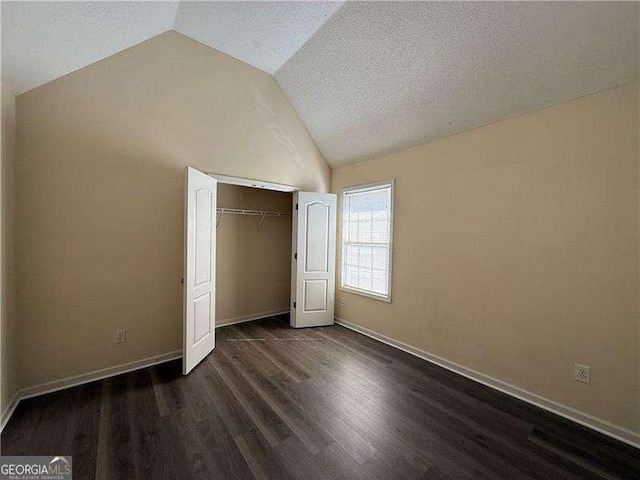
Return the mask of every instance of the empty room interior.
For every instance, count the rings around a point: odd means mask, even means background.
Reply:
[[[640,479],[640,2],[304,1],[1,1],[1,292],[0,477],[14,480],[251,479],[424,479]]]

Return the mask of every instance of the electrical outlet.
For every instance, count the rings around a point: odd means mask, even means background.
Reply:
[[[344,296],[340,296],[340,306],[342,307],[346,307],[346,297]]]
[[[126,341],[126,329],[117,329],[116,331],[116,335],[115,342],[118,343],[125,343]]]
[[[589,384],[591,383],[591,378],[590,367],[578,364],[574,364],[574,380],[578,382]]]

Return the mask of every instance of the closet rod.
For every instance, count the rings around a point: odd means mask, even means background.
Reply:
[[[246,215],[263,216],[261,215],[274,216],[289,216],[292,214],[288,213],[277,212],[254,210],[243,209],[223,208],[217,208],[217,213],[227,214]]]
[[[259,232],[267,216],[272,216],[292,216],[288,213],[255,210],[245,209],[223,208],[216,208],[217,214],[216,228],[217,228],[223,215],[223,214],[242,215],[255,216],[259,216],[260,218],[257,229]]]

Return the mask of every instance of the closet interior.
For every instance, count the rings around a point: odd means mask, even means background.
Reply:
[[[217,193],[216,224],[217,243],[216,248],[216,326],[289,312],[291,291],[292,193],[219,183]]]

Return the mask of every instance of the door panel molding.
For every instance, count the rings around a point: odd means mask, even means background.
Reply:
[[[331,206],[323,201],[315,201],[307,204],[305,214],[306,215],[305,222],[306,227],[305,232],[305,273],[311,273],[328,272],[329,268],[329,257],[328,259],[329,241],[328,237],[330,229]],[[318,268],[309,268],[310,260],[314,263],[318,262]],[[319,211],[317,207],[323,208]],[[317,215],[321,215],[320,219]],[[316,257],[321,256],[321,258]]]
[[[302,302],[303,308],[303,313],[310,312],[323,312],[327,310],[328,292],[329,294],[328,279],[313,279],[311,280],[305,280],[304,283],[305,287],[303,293],[304,298]]]
[[[185,185],[185,239],[183,341],[183,374],[187,374],[215,348],[215,280],[216,240],[215,218],[217,185],[215,179],[190,167],[187,167]]]
[[[329,325],[333,324],[335,280],[336,220],[337,195],[333,194],[326,194],[303,192],[295,192],[292,220],[293,249],[292,260],[292,281],[291,324],[294,328]]]

